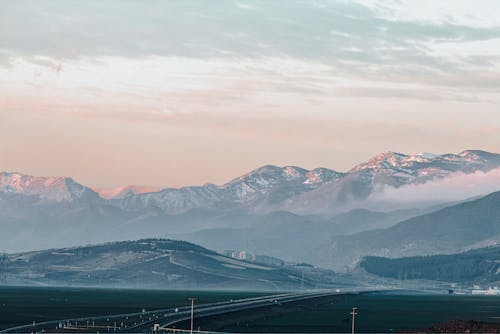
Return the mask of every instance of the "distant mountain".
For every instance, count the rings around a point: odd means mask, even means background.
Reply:
[[[335,181],[343,176],[343,174],[324,168],[318,168],[310,171],[299,167],[289,166],[281,167],[266,165],[220,186],[212,184],[179,188],[169,188],[153,193],[136,194],[112,201],[113,204],[125,210],[137,210],[149,207],[156,207],[168,213],[181,213],[192,209],[201,208],[255,207],[263,201],[271,201],[276,200],[280,202],[288,198],[317,188],[324,184]]]
[[[479,199],[454,205],[434,212],[412,218],[385,229],[378,229],[341,237],[335,237],[310,252],[308,259],[315,264],[337,269],[354,266],[363,257],[368,255],[381,256],[392,258],[417,255],[451,254],[469,249],[495,245],[500,243],[500,191]]]
[[[358,265],[369,273],[388,278],[399,279],[419,279],[445,281],[449,282],[488,285],[494,285],[500,283],[500,246],[477,249],[463,253],[448,255],[420,256],[393,259],[369,256],[364,258]]]
[[[165,189],[155,193],[137,194],[112,202],[124,210],[135,210],[155,206],[169,213],[180,213],[195,208],[210,208],[245,207],[252,211],[262,213],[282,210],[297,213],[331,213],[359,207],[359,201],[367,199],[374,192],[386,186],[397,187],[410,184],[420,184],[433,180],[447,177],[457,172],[468,173],[479,171],[487,172],[500,166],[500,155],[478,150],[469,150],[456,154],[435,155],[428,153],[409,155],[391,152],[385,152],[375,156],[365,163],[359,164],[345,174],[324,168],[309,170],[294,166],[281,167],[266,165],[220,186],[209,184],[203,186],[187,187],[176,189]]]
[[[259,252],[289,260],[303,260],[305,251],[314,245],[318,245],[330,240],[333,236],[348,235],[369,229],[379,228],[391,226],[405,219],[425,213],[421,210],[405,210],[390,212],[377,212],[361,209],[356,209],[330,218],[321,216],[307,215],[297,215],[283,211],[279,211],[263,215],[251,214],[247,215],[245,220],[234,220],[232,226],[206,228],[189,233],[173,234],[177,238],[193,242],[212,249],[238,249]]]
[[[321,271],[308,267],[282,266],[278,267],[243,261],[226,257],[204,248],[187,242],[163,239],[145,239],[137,241],[127,241],[80,247],[55,249],[32,252],[4,255],[0,260],[0,276],[4,284],[32,284],[76,286],[150,287],[159,288],[215,288],[234,289],[238,288],[275,290],[296,288],[302,286],[310,288],[325,286],[334,276],[333,272]]]
[[[330,211],[343,206],[356,206],[356,202],[368,199],[374,192],[387,186],[396,188],[411,184],[422,184],[430,181],[447,177],[457,172],[468,173],[479,171],[487,172],[500,166],[500,154],[496,154],[477,150],[468,150],[457,154],[434,155],[427,153],[408,155],[391,152],[385,152],[375,156],[365,163],[360,164],[352,169],[337,181],[323,186],[293,198],[282,206],[282,209],[297,212],[321,212]]]
[[[350,203],[355,206],[357,201],[366,199],[375,191],[384,186],[398,187],[410,184],[420,184],[428,181],[446,177],[456,172],[471,173],[478,171],[487,171],[500,167],[500,155],[476,150],[469,150],[456,154],[435,155],[427,153],[408,155],[391,152],[384,152],[353,168],[347,173],[341,173],[325,168],[309,170],[294,166],[281,167],[270,165],[261,167],[222,185],[209,184],[178,188],[157,189],[144,187],[130,186],[99,191],[102,199],[106,204],[118,207],[126,211],[138,211],[150,208],[156,208],[168,214],[177,214],[200,208],[213,209],[244,208],[251,211],[263,213],[280,210],[302,213],[317,213],[345,211],[346,205]],[[96,192],[76,182],[70,178],[58,177],[37,177],[14,173],[0,173],[0,192],[28,195],[38,195],[42,199],[61,202],[87,197],[99,197]]]
[[[13,251],[68,246],[90,241],[97,242],[169,235],[181,235],[206,245],[214,246],[222,235],[245,235],[257,247],[264,247],[275,255],[297,254],[290,240],[297,240],[302,245],[307,241],[315,245],[335,235],[347,234],[390,226],[370,213],[370,218],[362,216],[362,210],[355,219],[356,209],[367,209],[371,212],[388,213],[417,207],[424,210],[435,202],[403,206],[393,201],[382,206],[370,202],[370,196],[383,187],[399,187],[452,176],[455,172],[470,173],[500,167],[500,155],[481,151],[465,151],[459,154],[432,155],[426,154],[407,155],[390,152],[382,153],[344,174],[323,167],[310,170],[299,167],[266,165],[221,185],[208,184],[181,188],[168,188],[157,191],[131,186],[101,192],[101,196],[93,190],[67,177],[39,177],[13,173],[0,173],[0,225],[5,232],[0,235],[1,249]],[[344,212],[350,217],[344,224],[333,227],[327,220]],[[281,251],[274,245],[286,244],[285,239],[272,241],[281,234],[287,234],[290,241]],[[219,230],[220,236],[213,234]]]
[[[95,191],[76,182],[72,179],[68,177],[39,177],[26,175],[18,173],[1,172],[0,175],[0,193],[24,195],[29,196],[38,196],[41,201],[68,202],[81,199],[92,200],[98,200],[99,196]]]
[[[102,188],[94,189],[102,198],[107,199],[119,199],[134,195],[145,193],[152,193],[160,191],[161,189],[156,187],[142,186],[136,186],[132,185],[130,186],[126,186],[114,188]]]

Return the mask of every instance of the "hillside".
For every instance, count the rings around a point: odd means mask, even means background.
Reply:
[[[348,267],[353,267],[364,256],[370,255],[394,258],[406,256],[446,254],[456,253],[472,248],[478,248],[496,244],[500,241],[500,191],[479,199],[454,205],[431,213],[411,218],[388,228],[362,232],[348,236],[335,237],[310,252],[307,258],[310,262],[330,268],[344,269]]]
[[[229,227],[206,228],[191,233],[173,234],[175,238],[189,241],[213,249],[249,249],[288,260],[304,260],[304,250],[310,249],[314,245],[318,245],[329,240],[333,236],[348,235],[366,230],[391,226],[405,219],[424,213],[424,210],[404,210],[389,212],[377,212],[361,209],[357,209],[334,216],[330,218],[311,215],[297,215],[287,212],[275,212],[264,215],[248,215],[245,221],[234,219],[234,223]]]
[[[17,284],[91,286],[172,288],[207,288],[234,289],[238,288],[275,290],[296,288],[302,286],[310,288],[327,284],[333,276],[332,272],[318,270],[308,267],[297,267],[291,266],[277,267],[242,261],[227,257],[191,243],[165,239],[144,239],[137,241],[126,241],[80,247],[56,249],[5,255],[0,263],[0,275],[4,284]],[[301,275],[305,269],[304,280]]]
[[[500,282],[500,246],[479,249],[462,253],[449,255],[422,256],[393,259],[369,256],[364,258],[358,265],[363,269],[369,273],[382,277],[397,279],[419,279],[466,283],[483,284],[495,284]]]

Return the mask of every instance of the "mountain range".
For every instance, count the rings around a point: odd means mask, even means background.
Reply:
[[[344,173],[325,168],[306,169],[293,166],[281,167],[266,165],[221,185],[208,184],[190,187],[158,189],[130,186],[96,191],[68,177],[39,177],[7,172],[0,173],[0,224],[2,231],[0,238],[1,250],[15,252],[142,238],[171,236],[198,243],[207,248],[250,250],[290,260],[307,260],[315,264],[337,269],[353,268],[364,255],[388,256],[434,254],[438,251],[449,253],[486,244],[488,239],[482,236],[469,242],[461,239],[475,235],[471,229],[461,234],[462,226],[452,227],[441,233],[450,233],[450,240],[457,238],[456,244],[441,246],[433,233],[440,230],[433,227],[431,223],[423,230],[403,226],[417,226],[411,219],[445,221],[447,216],[461,219],[469,216],[458,208],[443,212],[443,208],[470,199],[466,190],[457,203],[436,199],[422,203],[377,202],[373,199],[387,188],[396,189],[433,183],[437,180],[451,180],[457,175],[471,175],[490,172],[500,167],[500,154],[476,150],[469,150],[456,154],[437,155],[426,153],[408,155],[391,152],[381,153]],[[360,244],[355,253],[350,249],[352,244]],[[497,224],[489,219],[484,224]],[[424,243],[429,233],[431,242]],[[493,243],[497,235],[491,235]],[[461,212],[454,217],[455,210]],[[424,217],[442,212],[429,218]]]
[[[231,206],[243,207],[258,212],[266,212],[283,209],[293,212],[327,212],[349,201],[366,199],[378,187],[386,186],[397,187],[410,184],[420,184],[459,172],[465,173],[484,172],[500,167],[500,154],[476,150],[467,150],[457,154],[449,154],[437,155],[426,153],[407,155],[391,152],[384,152],[344,173],[325,168],[318,168],[310,170],[294,166],[279,167],[271,165],[261,167],[221,185],[208,184],[190,187],[157,189],[150,187],[128,186],[111,189],[92,189],[79,184],[69,177],[39,177],[7,172],[0,173],[0,192],[12,194],[35,195],[44,201],[69,202],[81,199],[94,200],[99,199],[107,204],[129,211],[135,211],[147,208],[156,208],[167,214],[177,214],[200,208],[224,208]]]

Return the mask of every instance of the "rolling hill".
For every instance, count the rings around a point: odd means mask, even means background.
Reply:
[[[157,288],[185,288],[192,289],[203,288],[280,290],[328,286],[335,276],[333,272],[300,266],[273,266],[230,258],[188,242],[164,239],[143,239],[136,241],[125,241],[78,247],[54,249],[4,255],[0,262],[0,278],[4,284],[52,285],[65,286],[93,286]]]

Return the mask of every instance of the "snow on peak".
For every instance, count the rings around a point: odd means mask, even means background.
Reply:
[[[438,155],[433,153],[425,152],[420,152],[422,153],[418,153],[414,155],[417,156],[427,159],[433,159],[437,157],[438,157]]]
[[[263,185],[274,184],[281,181],[286,180],[291,180],[303,177],[308,171],[299,167],[294,166],[290,166],[280,167],[273,165],[265,165],[239,177],[227,183],[224,187],[232,184],[242,182],[253,183],[257,183]]]
[[[235,179],[220,187],[223,190],[229,190],[229,192],[235,195],[238,200],[247,200],[261,194],[267,193],[270,190],[285,184],[297,182],[301,182],[305,179],[306,175],[309,171],[305,169],[295,166],[290,166],[280,167],[272,165],[265,165]]]
[[[19,173],[14,173],[4,172],[0,174],[0,192],[30,195],[37,195],[41,198],[60,202],[61,201],[70,201],[75,197],[81,197],[87,188],[76,182],[72,179],[67,177],[41,177],[26,175]]]
[[[306,180],[302,183],[307,184],[320,184],[330,182],[338,179],[342,177],[344,175],[342,174],[330,169],[319,167],[321,168],[316,168],[310,171],[306,174]]]
[[[419,162],[423,163],[430,162],[440,156],[432,153],[423,152],[421,153],[417,153],[410,156],[405,159],[406,162]]]
[[[407,155],[391,151],[387,151],[379,154],[371,158],[368,162],[360,164],[353,168],[352,171],[359,171],[367,169],[379,169],[383,168],[388,169],[396,167],[396,168],[400,166],[403,161],[409,156]]]
[[[286,166],[282,169],[283,171],[285,178],[290,179],[296,179],[304,177],[309,171],[299,167],[293,166]]]
[[[486,153],[488,152],[477,150],[466,150],[461,152],[457,155],[469,161],[475,161],[482,160],[483,157],[481,157],[490,153]]]

